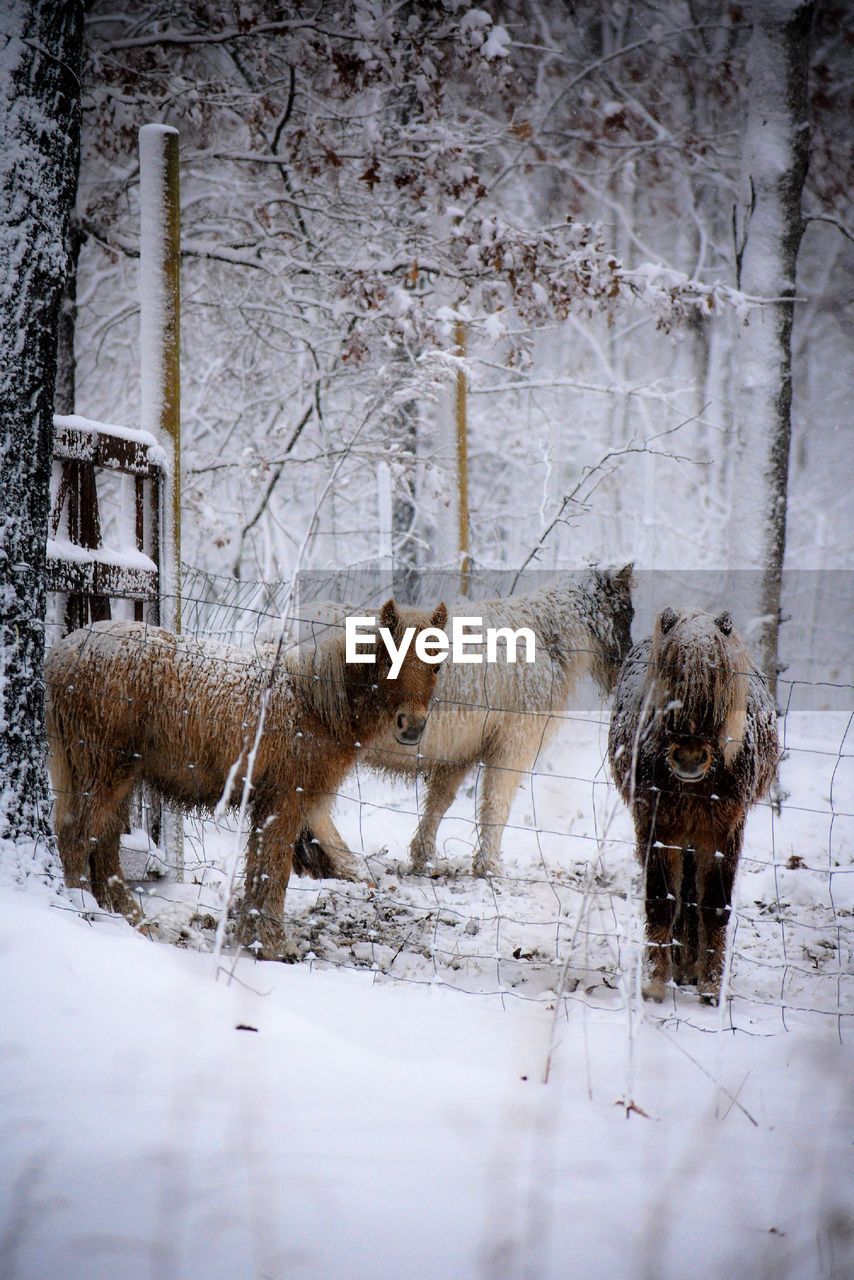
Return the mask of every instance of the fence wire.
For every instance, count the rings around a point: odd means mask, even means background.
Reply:
[[[447,985],[460,991],[539,1001],[570,1010],[574,1001],[609,1007],[632,999],[643,951],[643,900],[631,821],[610,780],[606,758],[608,708],[587,691],[588,710],[574,705],[553,710],[554,733],[529,770],[514,777],[515,799],[503,836],[500,868],[487,878],[473,875],[472,858],[477,839],[476,813],[484,782],[483,766],[472,769],[439,827],[436,859],[420,871],[413,870],[408,846],[423,809],[423,782],[390,779],[361,763],[335,797],[335,822],[358,860],[361,878],[354,882],[292,877],[284,904],[287,927],[301,962],[322,967],[369,969],[380,980]],[[750,813],[734,898],[724,1024],[754,1034],[768,1034],[805,1015],[835,1022],[840,1038],[851,1035],[854,999],[854,684],[835,680],[833,707],[842,698],[849,710],[814,710],[799,681],[780,685],[782,759],[778,787]],[[184,883],[173,882],[148,836],[139,829],[127,839],[123,856],[154,932],[168,941],[205,950],[213,946],[225,863],[235,840],[234,822],[193,813],[186,818]],[[187,573],[181,590],[184,631],[250,647],[273,639],[288,603],[286,587]],[[683,987],[660,1007],[660,1016],[714,1030],[721,1016]]]

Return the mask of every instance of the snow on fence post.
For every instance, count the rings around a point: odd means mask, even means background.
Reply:
[[[168,462],[162,501],[160,585],[160,624],[176,632],[181,630],[180,565],[181,548],[180,419],[180,203],[178,131],[170,126],[149,123],[139,130],[140,166],[140,291],[141,427],[151,432],[166,451]],[[180,814],[163,807],[161,818],[161,843],[165,858],[179,880],[183,878],[183,822]]]

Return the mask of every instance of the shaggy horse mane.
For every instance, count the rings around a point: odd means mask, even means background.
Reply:
[[[345,643],[343,634],[336,634],[310,646],[304,646],[286,655],[281,661],[282,676],[291,682],[297,697],[307,711],[314,715],[333,732],[345,731],[352,723],[353,710],[348,691],[352,691],[354,678],[365,671],[366,667],[358,667],[355,672],[345,663]]]
[[[724,755],[728,764],[740,748],[744,738],[748,704],[749,676],[756,673],[744,643],[733,632],[730,614],[722,613],[715,617],[699,611],[687,611],[677,614],[673,609],[664,609],[656,620],[650,659],[650,706],[653,713],[670,715],[674,730],[681,733],[699,734],[713,726],[720,726],[726,738]]]
[[[612,690],[617,679],[619,664],[629,645],[632,616],[630,589],[634,584],[633,565],[629,564],[618,570],[593,568],[581,573],[569,574],[530,594],[489,601],[477,606],[488,626],[531,627],[545,648],[547,657],[559,670],[565,681],[562,698],[571,695],[578,675],[584,668],[593,676],[603,694]]]
[[[291,678],[305,709],[314,714],[333,731],[346,729],[353,720],[352,696],[355,688],[361,685],[367,690],[379,672],[383,672],[388,665],[387,655],[377,629],[364,624],[360,630],[367,647],[372,630],[375,637],[376,664],[347,664],[344,619],[349,614],[359,613],[353,606],[337,606],[323,606],[328,612],[311,638],[289,649],[281,663],[283,671]],[[422,628],[427,620],[424,611],[412,608],[398,608],[394,636],[398,644],[406,627]],[[266,663],[274,662],[278,644],[268,644],[260,647],[259,654]]]

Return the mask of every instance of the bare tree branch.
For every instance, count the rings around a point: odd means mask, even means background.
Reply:
[[[701,415],[694,415],[676,425],[649,438],[641,444],[633,443],[607,451],[596,463],[585,468],[573,489],[563,497],[559,509],[515,574],[510,589],[512,595],[521,576],[530,563],[537,558],[550,534],[564,519],[564,514],[572,504],[585,506],[595,490],[616,468],[607,466],[608,462],[634,454],[646,454],[671,458],[675,461],[688,462],[689,458],[663,450],[650,448],[651,442],[674,434]],[[584,489],[592,480],[592,486],[581,496]],[[701,412],[705,411],[707,404]]]

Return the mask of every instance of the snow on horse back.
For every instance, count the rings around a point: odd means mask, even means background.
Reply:
[[[340,785],[354,761],[358,747],[388,733],[413,750],[423,731],[436,679],[436,665],[422,660],[410,643],[393,678],[388,648],[380,644],[368,662],[347,663],[342,636],[283,658],[274,647],[258,652],[173,633],[141,623],[110,621],[71,633],[55,646],[46,659],[51,774],[56,796],[55,827],[67,885],[89,887],[101,906],[139,922],[142,916],[122,876],[118,840],[126,828],[133,789],[140,780],[184,810],[239,806],[247,785],[250,824],[244,894],[236,938],[262,958],[288,958],[293,954],[284,931],[283,905],[300,831]],[[390,599],[380,611],[379,624],[400,646],[407,629],[443,628],[447,614],[442,604],[432,614],[400,609]]]

